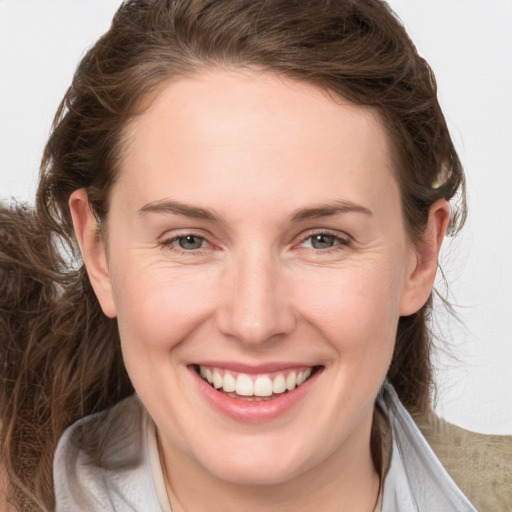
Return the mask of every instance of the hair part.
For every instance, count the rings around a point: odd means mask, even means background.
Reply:
[[[428,64],[420,57],[399,20],[382,0],[129,0],[123,3],[114,17],[111,28],[85,55],[57,112],[43,157],[35,211],[18,206],[0,211],[0,366],[0,406],[3,426],[0,435],[0,453],[10,485],[11,500],[22,510],[51,510],[54,504],[51,463],[58,438],[66,427],[80,417],[109,407],[134,391],[123,365],[116,323],[102,313],[77,250],[68,205],[70,193],[85,186],[92,210],[102,226],[108,220],[109,192],[117,177],[125,145],[125,130],[131,119],[145,110],[164,83],[214,67],[259,69],[316,85],[355,104],[371,107],[382,117],[391,142],[406,229],[413,242],[420,240],[427,222],[430,206],[439,198],[451,199],[459,193],[459,210],[452,220],[452,234],[462,225],[465,215],[464,175],[437,98],[435,78]],[[432,337],[428,323],[432,303],[431,298],[419,312],[399,320],[395,351],[388,376],[407,408],[423,411],[429,408],[434,387],[431,364]],[[64,246],[74,263],[61,255]]]

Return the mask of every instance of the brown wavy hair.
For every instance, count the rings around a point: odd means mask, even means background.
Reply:
[[[464,175],[436,96],[436,83],[430,67],[418,54],[400,22],[385,3],[379,0],[131,0],[124,2],[115,15],[110,30],[86,53],[58,110],[43,158],[35,209],[16,205],[0,210],[0,409],[1,413],[0,452],[9,500],[20,510],[53,510],[52,458],[58,438],[67,426],[85,415],[108,408],[133,392],[123,364],[116,322],[104,316],[94,294],[75,242],[67,199],[73,191],[86,186],[93,212],[101,222],[107,220],[109,191],[116,178],[126,122],[142,112],[165,82],[212,67],[251,67],[311,83],[357,104],[372,107],[381,115],[392,141],[397,179],[401,188],[404,220],[412,241],[420,240],[432,203],[443,197],[449,200],[459,193],[459,216],[452,219],[452,233],[461,225],[465,214]],[[432,304],[431,298],[420,311],[399,321],[394,357],[388,375],[407,408],[423,411],[429,409],[433,388],[431,361],[432,337],[427,326]]]

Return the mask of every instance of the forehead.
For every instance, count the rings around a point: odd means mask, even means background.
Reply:
[[[216,191],[216,199],[234,201],[234,189],[240,201],[267,198],[269,202],[278,199],[283,203],[296,196],[305,200],[324,200],[333,190],[352,194],[351,200],[360,200],[356,196],[371,192],[376,196],[384,184],[395,186],[386,131],[377,113],[372,109],[352,104],[345,99],[329,95],[319,87],[268,73],[245,70],[212,70],[165,84],[145,112],[134,119],[127,127],[122,154],[120,183],[130,183],[137,191],[140,201],[150,201],[179,192],[186,199],[210,201],[212,191]]]

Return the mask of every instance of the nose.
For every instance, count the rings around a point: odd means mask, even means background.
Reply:
[[[245,253],[236,258],[226,273],[222,291],[221,307],[217,310],[217,324],[220,331],[225,335],[236,338],[239,342],[254,348],[262,346],[278,338],[291,333],[295,327],[296,317],[286,287],[286,279],[280,263],[277,259],[267,254],[249,254]]]

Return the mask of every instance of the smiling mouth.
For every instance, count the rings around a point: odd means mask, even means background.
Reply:
[[[262,374],[252,374],[237,372],[221,368],[198,365],[194,365],[195,372],[206,382],[217,391],[239,400],[258,401],[271,400],[282,396],[299,387],[303,384],[322,367],[316,366],[293,368],[280,371]]]

